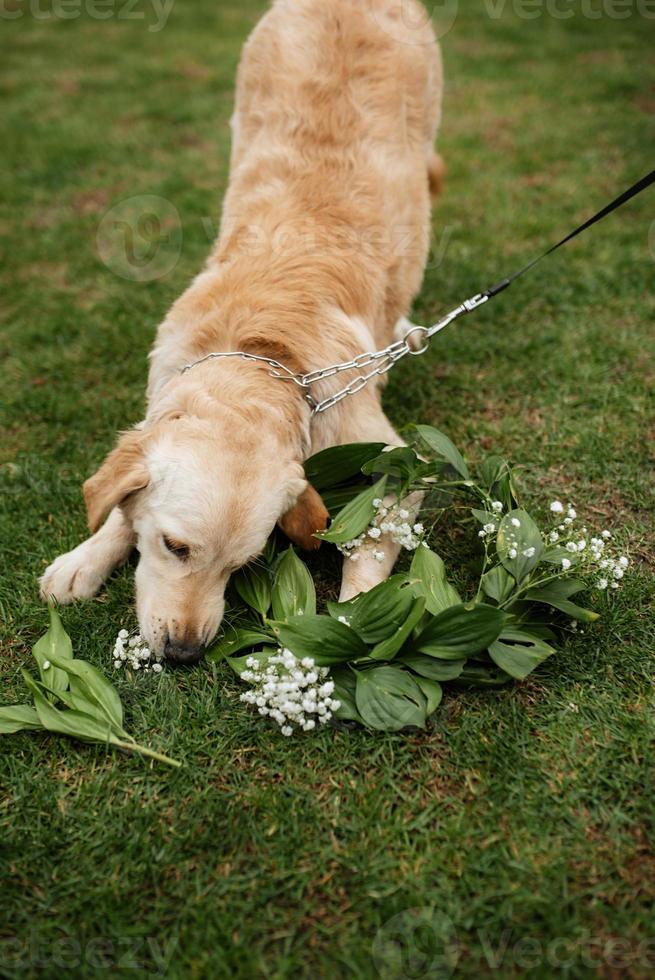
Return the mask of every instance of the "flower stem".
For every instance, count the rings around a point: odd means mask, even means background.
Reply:
[[[112,738],[110,743],[117,747],[125,750],[134,752],[146,756],[155,760],[172,766],[178,768],[182,766],[181,762],[165,755],[140,745],[135,742],[125,742]]]

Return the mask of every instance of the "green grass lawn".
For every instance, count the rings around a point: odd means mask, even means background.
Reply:
[[[522,464],[522,501],[536,511],[554,496],[571,501],[596,525],[625,528],[634,570],[599,622],[564,641],[561,650],[527,681],[500,692],[449,692],[427,732],[409,736],[328,730],[289,741],[253,718],[228,667],[216,665],[117,682],[133,735],[186,763],[179,772],[54,737],[19,735],[0,741],[0,976],[139,976],[157,971],[171,977],[364,977],[446,977],[431,953],[444,937],[457,944],[456,976],[652,976],[655,965],[653,818],[653,456],[654,316],[655,192],[649,191],[434,343],[430,354],[397,367],[385,394],[387,410],[397,424],[421,420],[441,427],[474,461],[490,449]],[[265,4],[251,0],[178,0],[163,31],[149,31],[151,8],[144,19],[36,18],[17,0],[24,17],[2,21],[4,104],[0,129],[6,164],[0,177],[2,429],[0,452],[2,569],[0,582],[2,703],[23,699],[20,670],[47,621],[37,597],[37,577],[51,559],[86,535],[80,486],[113,443],[115,432],[142,417],[147,354],[158,320],[204,262],[227,181],[233,79],[241,45]],[[510,3],[494,18],[485,4],[463,0],[453,27],[442,40],[447,83],[440,147],[448,164],[448,186],[435,214],[433,256],[414,317],[422,323],[509,272],[652,168],[655,131],[654,22],[634,12],[624,19],[585,16],[520,18]],[[105,211],[125,197],[155,194],[173,202],[182,222],[181,258],[162,279],[143,284],[118,277],[99,260],[94,241]],[[97,599],[63,611],[78,654],[107,670],[117,628],[134,625],[132,566],[115,575]],[[401,912],[434,909],[435,943],[412,931],[412,913],[378,930]],[[379,943],[400,930],[416,961],[396,961]],[[432,544],[457,571],[458,540],[445,536]]]

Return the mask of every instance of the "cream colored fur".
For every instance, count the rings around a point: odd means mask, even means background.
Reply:
[[[64,602],[93,595],[113,568],[138,544],[137,607],[141,630],[151,647],[175,653],[197,650],[214,636],[223,614],[223,591],[230,572],[261,551],[275,522],[284,518],[291,534],[304,545],[327,518],[318,496],[307,489],[301,464],[309,454],[338,443],[373,440],[401,443],[380,405],[380,381],[313,419],[298,387],[269,378],[267,367],[237,359],[214,359],[180,375],[181,366],[212,351],[240,350],[275,357],[297,371],[310,371],[389,343],[420,286],[430,236],[430,189],[441,181],[441,165],[433,153],[442,89],[440,53],[426,17],[422,44],[401,42],[397,14],[414,4],[414,24],[421,19],[413,0],[277,0],[246,42],[238,73],[230,176],[219,237],[203,271],[173,306],[160,327],[151,356],[145,421],[123,437],[95,476],[84,485],[93,537],[46,569],[40,591]],[[382,538],[386,561],[377,563],[366,549],[358,562],[345,562],[341,598],[372,587],[390,573],[398,547]],[[349,377],[317,385],[316,395],[323,398]]]

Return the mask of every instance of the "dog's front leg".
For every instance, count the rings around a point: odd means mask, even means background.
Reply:
[[[40,595],[45,600],[52,596],[62,605],[76,600],[93,596],[114,569],[128,558],[135,542],[134,534],[130,525],[126,520],[120,508],[116,507],[111,512],[103,526],[93,535],[71,551],[60,556],[47,568],[40,581]]]
[[[340,601],[345,601],[362,592],[368,591],[388,578],[402,547],[393,541],[390,533],[383,533],[378,539],[368,538],[352,555],[344,558],[340,596]],[[405,444],[397,434],[378,403],[366,405],[343,420],[340,442],[382,442],[394,446],[401,446]],[[408,511],[407,522],[411,525],[415,524],[424,494],[419,491],[410,494],[399,502],[393,494],[384,497],[384,505],[396,513],[400,510]],[[353,398],[353,408],[358,400]]]
[[[340,601],[345,601],[362,592],[368,591],[388,578],[398,557],[401,546],[392,540],[390,533],[382,533],[378,539],[367,538],[351,555],[344,558],[340,596]],[[404,498],[399,502],[394,495],[386,495],[383,502],[385,507],[390,508],[390,517],[400,510],[406,511],[408,515],[404,520],[411,525],[415,523],[422,502],[423,492],[415,491]]]

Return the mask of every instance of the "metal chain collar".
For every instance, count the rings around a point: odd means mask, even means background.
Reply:
[[[479,293],[462,303],[430,327],[414,326],[399,340],[381,350],[363,353],[348,361],[335,364],[303,374],[297,374],[275,359],[240,351],[212,352],[184,366],[179,373],[184,373],[197,365],[214,358],[235,357],[251,361],[263,362],[272,368],[270,376],[283,381],[291,381],[304,390],[304,396],[312,410],[312,415],[322,413],[345,398],[358,392],[374,378],[385,374],[400,360],[407,355],[420,355],[428,349],[431,338],[456,319],[488,301],[489,293]],[[364,369],[372,365],[373,369],[354,378],[348,385],[322,400],[318,401],[311,395],[311,385],[346,371]],[[423,336],[423,345],[414,350],[408,339],[417,332]]]

